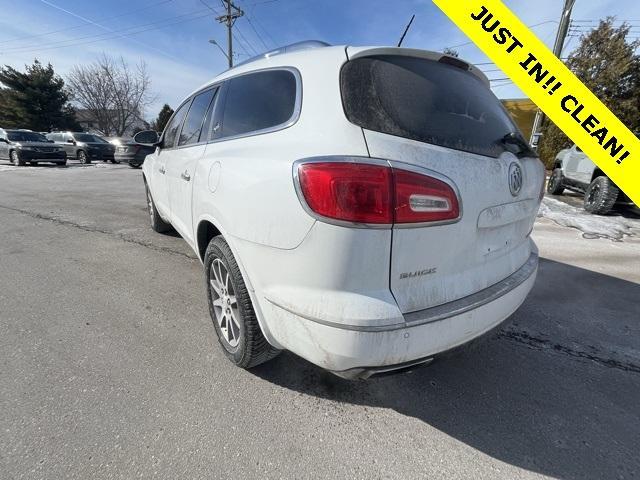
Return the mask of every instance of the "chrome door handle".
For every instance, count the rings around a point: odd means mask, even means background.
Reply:
[[[181,178],[186,181],[190,181],[191,178],[188,172],[188,171],[185,170],[182,174],[181,172]]]
[[[162,165],[159,169],[159,173],[164,174],[165,174],[166,171],[164,167]]]

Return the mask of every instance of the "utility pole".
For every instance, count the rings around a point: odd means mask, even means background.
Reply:
[[[233,4],[231,0],[221,0],[226,7],[226,14],[218,17],[215,19],[220,23],[225,23],[228,31],[228,55],[227,53],[229,68],[233,68],[233,39],[232,28],[236,19],[244,15],[244,11]]]
[[[563,9],[559,24],[553,49],[554,55],[560,59],[571,20],[572,9],[576,0],[565,0]],[[540,128],[544,119],[544,115],[541,110],[538,110],[535,117],[530,140],[530,145],[533,147],[538,141]]]

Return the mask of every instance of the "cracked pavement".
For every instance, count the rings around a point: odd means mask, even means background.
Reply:
[[[175,235],[157,235],[148,226],[141,172],[124,166],[80,166],[72,163],[67,169],[43,166],[0,170],[0,473],[1,478],[239,478],[557,478],[564,479],[637,478],[640,474],[640,304],[640,239],[630,236],[622,242],[582,238],[580,232],[539,218],[534,233],[542,257],[537,284],[525,303],[495,335],[464,354],[403,374],[356,382],[343,381],[288,353],[249,372],[233,368],[218,348],[208,314],[200,264],[185,242]]]

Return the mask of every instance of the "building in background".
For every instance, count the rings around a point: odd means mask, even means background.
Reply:
[[[524,136],[524,138],[528,140],[531,136],[535,116],[538,108],[533,101],[527,98],[519,98],[517,99],[502,99],[501,101],[506,109],[512,117]]]
[[[81,126],[83,131],[104,136],[104,132],[100,131],[98,121],[90,110],[84,109],[76,109],[75,114],[76,119]],[[149,123],[140,117],[136,117],[135,121],[126,131],[123,136],[130,137],[139,131],[151,129]]]

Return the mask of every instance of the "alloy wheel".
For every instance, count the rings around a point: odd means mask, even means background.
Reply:
[[[240,326],[241,318],[235,293],[228,269],[220,258],[215,258],[211,264],[209,275],[210,292],[214,313],[215,320],[217,323],[223,339],[231,348],[237,347],[240,340],[241,332]]]

